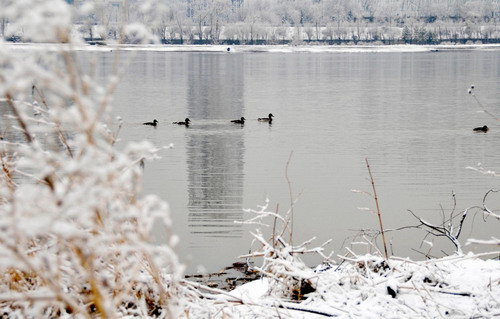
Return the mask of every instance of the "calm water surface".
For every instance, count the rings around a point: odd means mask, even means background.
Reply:
[[[344,240],[351,241],[359,229],[378,229],[376,216],[358,208],[375,206],[371,198],[351,189],[371,191],[364,159],[368,157],[373,170],[386,229],[417,224],[407,209],[438,224],[442,218],[441,210],[449,213],[453,207],[452,192],[456,194],[457,210],[480,204],[486,191],[499,186],[500,179],[482,175],[465,167],[480,164],[489,169],[500,171],[500,125],[482,112],[467,90],[474,82],[480,101],[491,110],[500,113],[500,51],[463,51],[431,53],[343,53],[337,54],[283,53],[243,53],[239,54],[139,52],[127,53],[121,57],[131,62],[115,97],[115,110],[126,122],[122,137],[124,141],[147,139],[158,145],[174,144],[174,149],[162,151],[162,159],[145,165],[145,191],[159,194],[169,202],[177,231],[183,240],[179,251],[191,270],[201,264],[214,271],[235,261],[235,256],[249,252],[251,239],[247,232],[256,228],[233,223],[253,217],[242,208],[255,208],[269,198],[270,211],[278,208],[283,213],[289,208],[290,198],[285,173],[288,157],[293,153],[288,169],[293,194],[299,198],[295,207],[294,242],[317,236],[317,244],[331,237],[334,241],[330,248],[342,255]],[[418,247],[426,233],[412,230],[389,233],[395,255],[419,257],[411,248],[428,251],[429,247]],[[499,223],[491,218],[484,223],[479,213],[463,237],[487,238],[498,233]],[[107,75],[113,54],[94,54],[102,63],[101,76]],[[255,119],[271,112],[276,116],[271,126]],[[193,121],[189,129],[170,124],[187,117]],[[484,125],[493,128],[486,134],[474,134],[471,128]],[[139,124],[155,118],[161,122],[157,128],[145,127]],[[244,127],[228,122],[242,116],[248,119]],[[437,256],[441,249],[451,250],[449,243],[431,250]],[[500,208],[498,195],[489,202],[493,208]],[[358,247],[358,251],[363,252],[368,248]]]
[[[493,112],[500,114],[500,51],[461,51],[457,52],[411,53],[259,53],[123,52],[119,57],[127,67],[114,99],[114,111],[126,121],[121,133],[122,143],[146,139],[160,146],[174,144],[173,148],[162,151],[160,160],[146,163],[144,188],[146,193],[156,193],[169,202],[176,231],[181,237],[179,253],[191,272],[201,265],[214,272],[235,261],[238,255],[247,253],[252,245],[249,233],[257,227],[234,223],[254,216],[241,209],[255,208],[269,198],[269,210],[284,212],[289,208],[290,198],[285,172],[287,160],[292,154],[288,172],[293,194],[298,197],[294,212],[294,243],[317,236],[316,245],[332,237],[333,243],[327,248],[344,255],[343,246],[350,244],[361,229],[378,229],[377,217],[359,207],[375,208],[371,197],[351,190],[372,191],[364,158],[369,159],[374,175],[385,227],[391,229],[418,224],[409,213],[409,209],[427,220],[437,223],[453,209],[452,193],[456,193],[457,211],[480,204],[486,191],[500,186],[500,178],[482,175],[465,167],[479,165],[500,173],[500,124],[482,112],[467,90],[473,82],[480,101]],[[394,254],[419,258],[414,249],[428,251],[430,246],[420,247],[425,232],[413,230],[389,232]],[[476,215],[462,236],[488,239],[499,234],[500,222]],[[110,75],[115,53],[83,53],[95,63],[97,76],[103,81]],[[452,246],[446,242],[431,249],[431,254],[442,256],[441,249],[452,252]],[[276,116],[272,125],[255,120],[271,112]],[[487,134],[474,134],[472,128],[484,125],[492,128]],[[193,121],[189,128],[171,124],[188,117]],[[500,209],[500,194],[488,201],[491,208]],[[157,128],[140,125],[155,118],[160,122]],[[229,123],[242,116],[248,118],[244,126]],[[366,252],[370,247],[353,245],[358,252]]]

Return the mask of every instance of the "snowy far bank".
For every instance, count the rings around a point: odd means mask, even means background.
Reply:
[[[3,42],[0,46],[5,46],[11,49],[55,51],[59,51],[64,48],[79,51],[93,51],[108,52],[116,50],[129,51],[177,52],[208,52],[231,53],[303,53],[384,53],[438,52],[443,51],[473,50],[477,51],[488,50],[500,50],[500,44],[455,45],[346,45],[310,46],[268,45],[240,45],[236,46],[216,45],[126,45],[122,44],[94,45],[83,44],[79,45],[28,43],[7,43]]]

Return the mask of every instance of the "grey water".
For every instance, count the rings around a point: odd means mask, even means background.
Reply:
[[[238,256],[261,247],[252,242],[251,233],[260,228],[268,237],[273,228],[237,223],[255,216],[243,209],[257,209],[269,199],[268,210],[285,214],[293,201],[293,244],[316,237],[311,248],[332,239],[325,249],[344,256],[346,246],[361,254],[375,251],[361,235],[361,231],[368,236],[379,229],[373,198],[363,192],[373,192],[364,158],[370,161],[385,229],[395,230],[387,233],[391,253],[403,257],[424,258],[420,251],[437,257],[454,251],[451,243],[414,228],[396,229],[419,224],[408,210],[437,225],[454,210],[457,214],[471,206],[481,205],[486,191],[500,187],[500,177],[482,174],[467,167],[480,167],[500,173],[500,122],[485,114],[468,89],[474,83],[477,100],[490,111],[500,116],[500,51],[496,50],[452,51],[405,53],[289,53],[121,52],[118,58],[124,69],[113,101],[114,113],[124,119],[118,148],[131,141],[148,140],[158,146],[174,145],[160,152],[161,159],[145,163],[143,192],[157,194],[169,203],[175,231],[181,239],[177,252],[191,273],[197,271],[200,265],[209,271],[217,271],[238,260]],[[486,218],[476,209],[467,218],[461,238],[464,244],[467,238],[488,239],[499,234],[500,222],[493,218]],[[94,61],[95,75],[102,82],[112,75],[115,52],[82,52],[82,57]],[[494,211],[500,210],[500,194],[492,194],[487,203]],[[256,121],[272,112],[275,117],[271,124]],[[193,122],[189,127],[171,124],[187,117]],[[485,125],[491,128],[487,133],[473,133],[472,128]],[[311,266],[322,260],[318,257],[303,257]],[[141,122],[159,120],[158,127],[143,126]],[[248,120],[244,125],[229,123],[243,116]],[[479,250],[484,248],[471,245],[466,249]],[[156,236],[161,242],[162,230],[158,229]]]
[[[293,240],[295,244],[317,236],[312,247],[332,238],[325,251],[345,255],[344,245],[362,253],[374,250],[359,235],[361,230],[379,230],[377,215],[362,208],[376,209],[371,196],[351,190],[373,192],[364,158],[369,160],[373,173],[385,229],[393,229],[420,224],[408,211],[439,225],[453,211],[456,198],[456,214],[471,206],[480,205],[487,190],[499,187],[500,178],[481,174],[466,167],[483,167],[500,173],[500,123],[483,112],[477,102],[467,91],[473,83],[477,99],[489,110],[500,115],[500,51],[456,51],[417,53],[252,53],[130,52],[120,58],[129,64],[114,98],[115,113],[124,119],[123,141],[147,139],[159,146],[173,144],[173,148],[161,152],[162,159],[145,164],[145,192],[158,194],[169,203],[175,228],[181,239],[179,254],[192,272],[200,265],[213,272],[238,260],[237,256],[258,248],[250,236],[259,226],[234,223],[254,217],[245,208],[255,209],[269,199],[269,210],[285,214],[290,206],[290,197],[297,201],[294,207]],[[454,251],[449,242],[439,240],[421,230],[407,229],[387,233],[392,253],[403,257],[424,258],[416,250],[440,256]],[[461,236],[464,243],[467,238],[487,239],[498,235],[500,223],[475,211],[467,220],[467,229]],[[100,75],[107,76],[112,53],[96,55],[103,64]],[[487,203],[493,209],[500,210],[500,196],[492,195]],[[257,117],[264,117],[273,112],[275,117],[272,124],[258,122]],[[487,125],[492,129],[486,134],[473,133],[472,128]],[[157,118],[160,123],[156,128],[144,127],[140,123]],[[191,118],[192,126],[185,128],[170,123]],[[248,120],[243,126],[229,122],[242,116]],[[421,244],[424,239],[437,245]],[[260,227],[268,235],[272,230]]]

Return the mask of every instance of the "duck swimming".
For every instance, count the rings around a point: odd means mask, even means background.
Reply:
[[[260,118],[258,118],[258,121],[264,122],[268,122],[270,123],[272,122],[272,118],[275,116],[271,113],[269,113],[268,117]]]
[[[483,132],[485,133],[490,129],[485,125],[481,127],[477,127],[473,129],[473,131],[478,132]]]
[[[244,124],[245,120],[245,119],[246,118],[242,117],[238,120],[233,120],[230,122],[234,123],[239,124]]]
[[[157,126],[158,121],[155,119],[151,122],[146,122],[142,124],[144,125]]]
[[[183,121],[177,122],[173,122],[173,124],[183,125],[185,126],[189,126],[190,122],[190,120],[191,119],[187,118]]]

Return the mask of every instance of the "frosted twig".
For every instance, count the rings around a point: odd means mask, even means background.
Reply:
[[[462,225],[467,215],[468,209],[466,209],[462,215],[462,219],[461,220],[456,234],[453,234],[453,227],[449,226],[452,229],[449,229],[444,226],[440,226],[434,225],[426,221],[419,217],[410,210],[408,210],[422,225],[427,227],[431,230],[426,230],[430,233],[435,236],[442,236],[448,238],[455,246],[457,253],[461,255],[463,254],[460,242],[458,240],[458,234],[459,236],[462,228]]]
[[[450,256],[439,258],[441,259],[435,259],[431,260],[435,263],[438,263],[450,261],[458,261],[483,257],[487,256],[491,256],[500,255],[500,251],[491,251],[493,252],[477,253],[478,254],[464,255]]]
[[[469,292],[459,291],[450,291],[449,288],[451,287],[447,287],[447,289],[445,289],[433,287],[423,285],[428,291],[429,292],[444,294],[459,296],[469,297],[473,294]],[[397,288],[403,289],[407,289],[411,290],[415,289],[418,290],[415,285],[415,282],[412,282],[413,287],[405,284],[400,284]]]
[[[375,249],[380,256],[382,256],[382,252],[367,238],[365,237],[367,236],[363,236],[363,237],[369,245]]]
[[[250,302],[237,297],[229,293],[219,289],[213,288],[208,287],[200,284],[182,280],[181,283],[185,285],[196,287],[198,289],[205,290],[218,295],[223,295],[229,299],[224,300],[231,303],[238,303],[243,305],[252,306],[269,307],[273,307],[277,304],[270,303],[269,301],[264,301],[260,303]],[[278,304],[278,308],[293,310],[303,312],[311,313],[323,316],[330,317],[334,317],[338,315],[331,313],[314,308],[303,305],[294,304],[277,300]],[[208,295],[203,295],[207,298],[211,299],[215,299],[217,297]],[[331,307],[342,312],[347,313],[347,311],[336,307]]]
[[[491,189],[484,195],[483,200],[483,212],[493,217],[500,219],[500,215],[494,214],[486,205],[486,201],[488,197],[491,193],[496,193],[500,192],[500,189]]]

